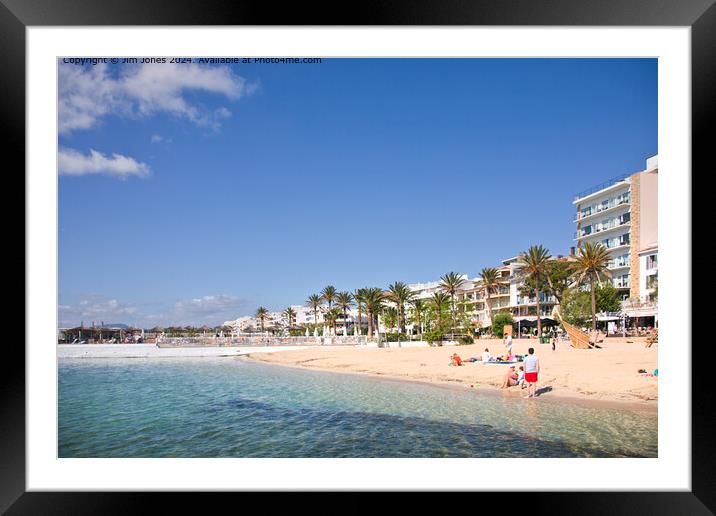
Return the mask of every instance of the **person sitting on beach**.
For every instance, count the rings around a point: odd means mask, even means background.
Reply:
[[[503,383],[501,388],[508,388],[514,386],[518,384],[518,375],[515,371],[515,367],[511,365],[509,369],[506,373],[503,379]]]
[[[484,352],[482,354],[482,359],[483,363],[490,361],[491,357],[490,353],[488,348],[485,348]]]
[[[462,366],[463,364],[461,357],[456,353],[454,353],[451,357],[451,361],[449,365],[454,366]]]

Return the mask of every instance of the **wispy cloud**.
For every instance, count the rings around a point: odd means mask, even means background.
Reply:
[[[220,324],[224,321],[235,318],[239,309],[248,305],[248,300],[224,294],[220,294],[176,301],[176,302],[161,309],[156,303],[127,303],[97,295],[85,295],[75,304],[59,305],[60,326],[74,326],[82,322],[89,324],[93,321],[98,324],[102,321],[106,322],[134,324],[145,327],[177,325],[212,326]]]
[[[147,177],[151,171],[149,166],[130,157],[117,153],[107,156],[93,149],[86,155],[74,149],[66,148],[60,148],[58,155],[58,168],[60,175],[77,176],[93,174],[101,174],[108,175],[123,179],[134,176],[139,177]]]
[[[198,318],[202,319],[210,316],[214,316],[232,311],[242,304],[242,300],[232,296],[224,295],[212,295],[192,299],[179,301],[174,304],[173,308],[175,316],[194,320]]]
[[[149,64],[124,66],[116,77],[111,74],[107,64],[85,67],[69,64],[59,64],[59,133],[63,134],[92,128],[104,117],[110,115],[137,118],[145,117],[161,112],[177,117],[184,118],[200,126],[219,128],[222,119],[230,116],[230,111],[223,106],[213,111],[192,103],[185,98],[185,92],[201,91],[220,95],[234,101],[255,91],[257,86],[232,72],[229,67],[213,67],[188,64],[179,66],[171,64]]]
[[[59,305],[59,313],[60,325],[71,325],[94,321],[98,324],[102,321],[109,323],[116,323],[123,322],[128,317],[133,317],[137,315],[137,307],[133,305],[120,302],[115,299],[104,300],[98,296],[90,296],[80,300],[77,304],[71,305]]]
[[[173,139],[164,137],[158,134],[153,134],[150,139],[151,144],[167,143],[171,143]]]

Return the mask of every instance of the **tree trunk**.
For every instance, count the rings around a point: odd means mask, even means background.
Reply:
[[[592,328],[593,332],[596,332],[596,305],[595,288],[593,280],[591,282],[590,280],[591,294],[592,319]]]
[[[492,308],[490,304],[491,297],[489,291],[490,290],[486,291],[486,302],[488,310],[488,312],[490,320],[490,324],[492,327],[493,315]]]
[[[370,309],[371,308],[367,308],[368,326],[368,338],[371,339],[373,335],[372,313]]]
[[[539,293],[540,293],[538,288],[535,289],[536,294],[537,316],[537,320],[538,338],[541,338],[542,336],[541,322],[540,315],[540,306]]]

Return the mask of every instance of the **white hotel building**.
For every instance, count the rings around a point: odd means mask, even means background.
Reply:
[[[576,209],[575,221],[577,228],[574,238],[578,246],[588,242],[600,242],[610,249],[612,257],[611,268],[613,285],[622,293],[624,310],[634,317],[656,317],[657,313],[655,294],[658,281],[658,154],[647,159],[645,170],[616,178],[577,195],[573,202]]]

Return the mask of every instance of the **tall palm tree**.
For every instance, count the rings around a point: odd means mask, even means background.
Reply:
[[[385,295],[382,289],[375,287],[370,288],[366,288],[365,293],[364,302],[365,302],[369,325],[368,330],[368,337],[372,339],[374,327],[377,329],[377,317],[383,307],[383,303],[385,298]]]
[[[310,308],[314,316],[314,336],[317,336],[318,326],[317,319],[317,315],[319,311],[320,307],[322,303],[322,299],[320,295],[316,294],[313,294],[308,297],[307,304]]]
[[[541,245],[536,246],[532,245],[527,251],[520,254],[517,263],[517,276],[525,279],[529,278],[534,281],[537,310],[537,319],[538,337],[542,336],[540,313],[540,301],[539,297],[540,293],[539,285],[541,280],[546,277],[548,270],[551,257],[548,250]]]
[[[337,334],[336,333],[336,326],[337,320],[341,313],[340,309],[336,307],[332,307],[332,308],[328,310],[324,316],[325,322],[326,320],[327,325],[333,329],[333,335]]]
[[[496,293],[498,288],[502,283],[499,278],[499,273],[497,269],[493,267],[485,267],[480,273],[482,283],[481,287],[486,296],[486,302],[491,323],[492,322],[493,314],[492,308],[490,302],[491,294]]]
[[[611,273],[608,269],[608,265],[611,259],[611,255],[606,247],[600,243],[585,243],[580,246],[574,262],[574,266],[576,283],[580,285],[589,282],[591,293],[592,325],[592,330],[596,332],[596,302],[595,283],[601,283],[601,278],[611,278]]]
[[[451,333],[454,333],[454,328],[456,324],[456,317],[455,296],[457,292],[465,283],[463,276],[455,272],[449,272],[440,278],[441,282],[440,287],[445,293],[449,294],[451,301],[452,325]]]
[[[411,303],[414,318],[417,323],[418,329],[419,338],[422,339],[422,316],[425,310],[425,306],[422,299],[417,299],[415,298],[410,300],[410,305]]]
[[[287,320],[287,326],[290,328],[295,320],[296,314],[295,310],[294,310],[290,307],[288,307],[283,313]]]
[[[353,303],[353,295],[349,292],[339,292],[336,296],[336,303],[337,307],[341,309],[343,314],[343,336],[347,336],[347,312],[351,307]]]
[[[335,287],[330,285],[324,288],[321,292],[322,299],[326,302],[328,306],[328,310],[330,311],[337,295],[337,291]]]
[[[358,323],[356,327],[358,332],[358,335],[362,335],[362,308],[365,304],[365,298],[366,288],[360,288],[355,291],[354,296],[355,301],[357,306],[358,318]]]
[[[398,313],[398,327],[400,332],[405,333],[405,304],[409,302],[414,296],[414,294],[406,284],[402,282],[396,282],[388,286],[387,299],[395,303]]]
[[[436,326],[439,327],[442,319],[442,315],[445,307],[449,305],[450,301],[450,296],[443,292],[435,292],[430,299],[430,303],[435,311],[437,317]]]
[[[260,325],[262,333],[265,331],[264,328],[264,322],[269,312],[267,309],[261,306],[257,309],[256,313],[256,317],[260,320]]]

